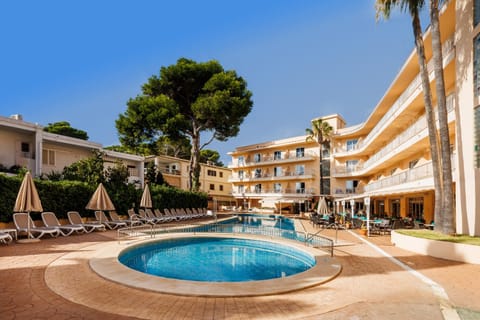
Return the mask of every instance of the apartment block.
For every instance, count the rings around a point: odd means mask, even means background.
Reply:
[[[201,163],[200,180],[200,191],[208,194],[209,208],[219,210],[225,208],[235,206],[235,200],[232,196],[232,185],[228,182],[228,178],[231,174],[231,169],[210,164]],[[169,185],[185,190],[189,190],[189,160],[182,159],[170,156],[161,155],[157,156],[146,157],[146,162],[154,162],[157,169],[162,175],[164,179]]]
[[[40,176],[43,174],[49,174],[53,172],[61,172],[65,167],[70,165],[75,162],[92,156],[92,150],[100,151],[104,153],[104,161],[106,168],[114,165],[117,160],[121,162],[128,168],[130,182],[139,184],[139,186],[143,186],[144,176],[144,157],[112,151],[104,149],[101,144],[84,140],[51,133],[43,131],[43,127],[37,124],[24,121],[20,115],[16,115],[8,118],[0,116],[0,164],[7,168],[14,166],[26,167],[35,176]]]
[[[356,212],[367,209],[373,214],[422,219],[430,223],[434,218],[434,192],[431,156],[423,94],[416,52],[414,48],[389,87],[366,120],[360,124],[348,126],[338,119],[331,138],[328,162],[323,165],[326,179],[329,186],[328,202],[331,208],[338,212]],[[449,0],[443,5],[440,16],[441,36],[451,150],[452,170],[455,195],[455,219],[457,234],[480,235],[480,0],[468,1]],[[280,201],[303,202],[308,208],[308,201],[316,201],[319,196],[319,173],[318,146],[314,143],[305,143],[305,136],[239,147],[232,154],[232,174],[233,194],[240,203],[246,199],[249,206],[272,206]],[[434,107],[435,117],[437,113],[430,30],[426,29],[424,40]],[[304,157],[297,157],[297,150],[304,149]],[[334,115],[323,118],[327,120],[342,118]]]

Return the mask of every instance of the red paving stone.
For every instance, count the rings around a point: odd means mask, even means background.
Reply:
[[[89,269],[88,260],[91,248],[103,242],[115,241],[116,231],[49,239],[33,244],[13,244],[0,246],[0,311],[1,319],[214,319],[416,319],[443,319],[438,300],[431,288],[377,252],[347,231],[339,231],[338,238],[346,245],[335,248],[335,259],[343,265],[342,274],[332,281],[312,288],[286,294],[259,297],[223,298],[185,297],[156,293],[129,288],[103,279]],[[480,312],[480,266],[449,261],[416,254],[391,246],[388,236],[375,236],[367,239],[406,264],[441,285],[446,291],[454,307]],[[60,269],[49,268],[50,264],[69,253],[75,253],[78,258]],[[306,221],[302,221],[308,232],[315,229]],[[53,282],[45,280],[52,274],[58,275]],[[334,237],[333,230],[326,230],[323,234]]]

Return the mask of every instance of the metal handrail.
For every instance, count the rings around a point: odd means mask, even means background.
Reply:
[[[254,226],[243,224],[218,223],[206,224],[193,223],[183,224],[176,223],[176,224],[145,225],[139,226],[134,226],[118,229],[117,234],[118,239],[125,237],[146,237],[155,238],[155,235],[173,233],[191,233],[195,234],[204,233],[220,233],[243,234],[252,234],[266,236],[274,238],[280,238],[298,241],[303,243],[307,246],[311,246],[319,249],[326,250],[333,256],[333,240],[325,237],[314,234],[292,230],[288,230],[267,226]]]

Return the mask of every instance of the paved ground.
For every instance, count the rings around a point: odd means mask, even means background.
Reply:
[[[347,245],[335,248],[335,259],[343,265],[343,270],[339,277],[328,283],[301,291],[272,296],[237,298],[212,298],[175,296],[132,289],[104,280],[92,272],[88,265],[88,257],[95,246],[107,241],[115,241],[116,232],[108,232],[49,239],[33,244],[14,244],[0,247],[0,319],[233,319],[443,319],[439,299],[430,286],[399,266],[348,231],[339,231],[337,238]],[[462,319],[480,319],[480,265],[471,265],[423,256],[402,250],[391,245],[388,236],[375,236],[367,239],[377,246],[443,287],[448,295],[449,301],[456,309]],[[52,262],[74,252],[76,258],[61,267],[48,267]],[[309,232],[315,229],[305,220],[303,224]],[[321,233],[333,237],[335,232],[328,230]]]

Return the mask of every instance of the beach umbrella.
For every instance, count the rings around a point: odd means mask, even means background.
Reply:
[[[92,196],[86,207],[86,209],[98,211],[112,211],[116,210],[107,192],[102,183],[100,183],[95,191]]]
[[[152,202],[151,195],[148,184],[146,184],[144,189],[143,192],[139,206],[145,208],[151,208],[153,207]]]
[[[328,207],[326,201],[324,197],[321,197],[318,204],[317,209],[317,214],[322,215],[327,214],[328,212]]]
[[[27,172],[23,180],[18,193],[14,207],[13,211],[27,213],[27,241],[38,241],[38,239],[30,239],[30,227],[31,229],[30,220],[30,212],[42,212],[43,208],[31,174]]]

